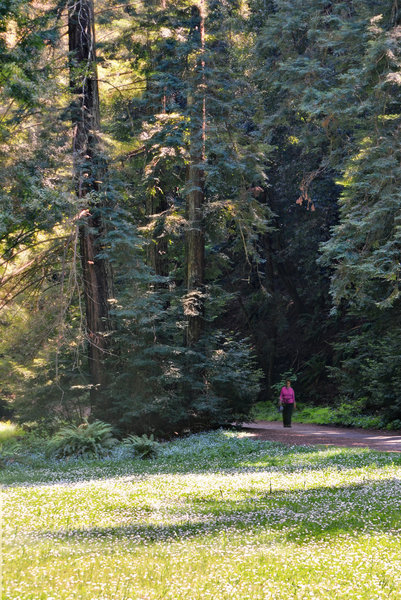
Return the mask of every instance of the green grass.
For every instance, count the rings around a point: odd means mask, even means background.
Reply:
[[[334,410],[330,407],[316,407],[301,404],[293,413],[292,420],[295,422],[317,424],[328,424],[333,423]],[[281,420],[281,416],[278,410],[278,403],[276,404],[268,402],[258,402],[253,409],[252,418],[255,420],[259,420],[274,421]]]
[[[348,427],[354,427],[366,429],[384,429],[391,430],[401,429],[401,421],[398,420],[387,423],[383,418],[379,416],[359,414],[357,407],[348,406],[314,406],[302,403],[298,403],[297,408],[293,413],[292,420],[295,422],[322,425],[334,425]],[[278,403],[264,402],[259,402],[254,407],[252,413],[252,419],[256,421],[259,420],[274,421],[281,420],[281,416],[278,410]]]
[[[0,444],[5,442],[10,439],[23,435],[24,432],[17,425],[8,421],[6,422],[0,422]]]
[[[156,460],[108,460],[88,462],[37,462],[36,468],[14,465],[2,471],[4,516],[3,528],[4,584],[3,600],[185,600],[222,599],[250,600],[399,599],[401,586],[400,536],[401,532],[401,456],[362,449],[291,447],[273,443],[252,441],[242,433],[216,432],[194,436],[164,445]]]

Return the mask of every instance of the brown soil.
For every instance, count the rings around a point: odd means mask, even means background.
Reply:
[[[394,452],[401,452],[401,432],[389,432],[336,427],[293,423],[291,428],[283,428],[281,422],[273,422],[259,421],[254,423],[247,423],[243,424],[243,429],[248,432],[253,438],[262,440],[282,442],[291,445],[321,445],[355,447],[368,447],[379,451]]]

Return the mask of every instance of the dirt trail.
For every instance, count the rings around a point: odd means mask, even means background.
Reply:
[[[282,442],[292,445],[325,445],[355,447],[368,447],[379,451],[396,452],[401,452],[401,432],[386,432],[382,431],[314,425],[309,424],[293,423],[291,428],[283,428],[282,423],[278,422],[257,421],[253,423],[247,423],[243,424],[243,428],[248,431],[257,439]]]

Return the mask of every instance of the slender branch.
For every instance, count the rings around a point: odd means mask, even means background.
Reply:
[[[40,283],[42,283],[46,276],[42,275],[41,277],[33,281],[29,282],[21,289],[14,294],[8,293],[5,298],[0,305],[0,310],[4,309],[9,303],[13,301],[19,296],[25,292],[28,289]],[[15,289],[15,287],[11,289]]]
[[[72,236],[66,235],[64,236],[58,236],[44,240],[38,241],[34,243],[30,244],[26,247],[21,249],[13,254],[13,255],[10,259],[6,259],[1,263],[0,264],[0,269],[14,260],[16,256],[30,249],[49,242],[59,240],[69,239]],[[57,246],[53,246],[52,249],[53,249]]]

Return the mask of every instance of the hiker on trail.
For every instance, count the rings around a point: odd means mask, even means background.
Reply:
[[[283,417],[283,427],[291,427],[291,421],[293,409],[296,408],[295,395],[293,388],[291,386],[291,381],[287,379],[286,386],[282,387],[279,400],[279,405],[283,407],[282,413]]]

